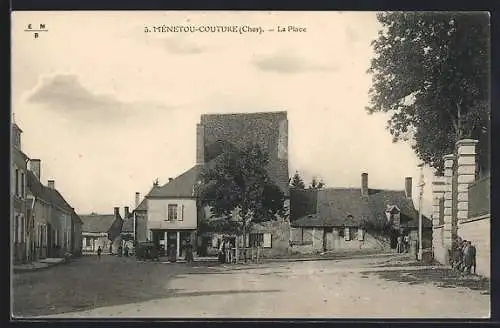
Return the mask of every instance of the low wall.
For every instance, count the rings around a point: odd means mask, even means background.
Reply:
[[[490,214],[481,216],[460,222],[459,221],[458,234],[462,239],[470,241],[476,248],[476,256],[477,266],[476,273],[487,277],[491,277],[490,266],[491,257],[490,238]]]

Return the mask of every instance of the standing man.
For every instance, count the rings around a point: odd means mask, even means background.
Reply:
[[[410,244],[410,236],[408,232],[404,237],[404,241],[405,251],[407,253],[409,252]]]
[[[97,250],[98,259],[100,260],[102,251],[100,244]]]

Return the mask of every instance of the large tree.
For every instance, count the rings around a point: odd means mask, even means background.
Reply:
[[[280,216],[285,215],[284,194],[278,186],[272,182],[267,173],[268,155],[256,145],[251,145],[242,150],[231,149],[227,148],[215,159],[215,164],[207,166],[202,173],[201,204],[210,207],[212,217],[218,218],[212,225],[212,230],[240,234],[244,233],[252,223],[273,220]]]
[[[395,141],[413,139],[413,148],[418,157],[441,173],[443,166],[442,155],[453,153],[456,141],[462,138],[471,138],[479,140],[480,165],[484,168],[489,168],[489,69],[490,65],[489,26],[489,15],[485,13],[394,12],[377,14],[377,17],[382,26],[377,39],[372,42],[375,54],[368,72],[372,74],[373,85],[370,91],[370,105],[367,109],[369,113],[380,112],[390,113],[388,128]]]

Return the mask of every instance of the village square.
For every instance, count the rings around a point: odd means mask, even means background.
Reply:
[[[490,163],[488,78],[486,74],[488,21],[484,15],[413,13],[370,13],[373,34],[366,34],[366,66],[343,73],[341,68],[301,65],[284,57],[252,59],[253,74],[272,73],[289,82],[302,69],[315,84],[306,98],[274,84],[266,86],[281,96],[271,96],[257,85],[258,102],[244,97],[250,86],[237,98],[219,91],[227,87],[200,70],[200,76],[207,76],[204,86],[213,91],[189,91],[193,99],[206,92],[208,106],[191,112],[146,102],[127,102],[87,90],[77,74],[51,74],[27,89],[13,110],[11,166],[12,313],[14,318],[105,318],[109,317],[216,318],[486,318],[490,317]],[[339,107],[335,115],[323,106],[309,114],[307,106],[316,104],[314,93],[326,90],[318,71],[329,75],[358,73],[368,77],[367,87],[358,90],[367,100],[346,96],[343,104],[354,103],[353,115]],[[211,50],[166,39],[173,72],[179,57],[203,56]],[[346,29],[346,47],[361,47],[362,30]],[[303,35],[314,32],[313,20],[293,23],[304,28]],[[60,128],[39,129],[38,121],[45,119]],[[374,118],[363,129],[361,121],[388,114],[388,122]],[[116,69],[113,90],[122,90]],[[224,97],[224,111],[212,105]],[[149,88],[138,89],[147,97],[153,97]],[[439,39],[428,31],[442,29]],[[248,101],[252,110],[237,105]],[[452,55],[442,59],[443,48]],[[293,107],[295,94],[301,107]],[[474,56],[463,48],[475,48]],[[113,74],[102,66],[102,74]]]

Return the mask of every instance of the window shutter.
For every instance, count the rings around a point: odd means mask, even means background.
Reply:
[[[181,205],[180,208],[180,214],[178,215],[178,219],[179,221],[183,221],[184,211],[184,205]]]
[[[348,227],[344,229],[344,237],[345,241],[350,241],[351,237],[350,239],[350,227],[349,229]]]
[[[263,236],[263,247],[266,248],[271,248],[272,246],[272,237],[271,233],[264,233]]]
[[[360,228],[358,228],[358,241],[363,241],[364,239],[364,230]]]

